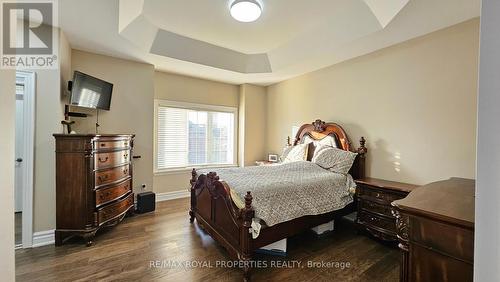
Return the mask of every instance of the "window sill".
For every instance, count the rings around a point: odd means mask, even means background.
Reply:
[[[214,165],[202,166],[198,166],[183,168],[176,168],[160,170],[154,171],[154,176],[170,175],[175,174],[183,174],[189,172],[191,172],[193,168],[198,169],[196,170],[203,169],[209,169],[214,168],[212,169],[223,168],[238,167],[238,165],[236,164],[229,164],[227,165]]]

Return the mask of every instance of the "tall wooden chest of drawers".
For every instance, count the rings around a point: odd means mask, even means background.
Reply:
[[[65,239],[75,235],[83,237],[86,241],[87,245],[91,245],[96,232],[100,228],[117,224],[124,218],[127,213],[133,210],[134,204],[134,195],[132,189],[133,174],[131,161],[134,135],[100,135],[90,134],[86,135],[76,134],[69,135],[63,134],[54,134],[56,141],[56,220],[55,245],[61,245]]]

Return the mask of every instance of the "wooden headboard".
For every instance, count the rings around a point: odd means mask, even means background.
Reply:
[[[337,148],[358,153],[358,155],[350,171],[350,173],[354,179],[361,179],[365,177],[365,160],[367,152],[367,148],[365,146],[365,140],[362,136],[359,142],[361,144],[356,150],[352,145],[344,129],[339,125],[335,123],[327,123],[319,119],[318,119],[310,124],[305,124],[300,127],[295,137],[293,145],[299,144],[307,136],[314,140],[321,140],[327,137],[332,137],[336,140]],[[313,156],[308,156],[309,160]],[[314,150],[310,150],[312,153]]]

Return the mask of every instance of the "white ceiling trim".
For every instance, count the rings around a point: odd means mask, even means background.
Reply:
[[[72,48],[152,64],[158,70],[176,73],[235,84],[249,83],[268,85],[369,53],[479,16],[480,0],[429,0],[407,1],[398,13],[394,7],[391,13],[388,8],[384,13],[375,12],[365,0],[315,0],[313,7],[311,1],[295,0],[264,0],[265,8],[261,18],[250,24],[242,24],[232,19],[227,8],[228,0],[198,0],[194,1],[176,0],[85,0],[66,0],[59,3],[59,18],[60,26],[67,36]],[[199,52],[199,58],[186,55],[181,56],[168,48],[182,48],[154,44],[157,36],[162,30],[182,37],[185,46],[200,42],[211,48],[218,47],[246,55],[265,54],[270,72],[260,72],[262,59],[252,60],[253,56],[248,57],[245,68],[241,57],[238,67],[219,63],[216,55],[207,60],[203,52]],[[381,3],[394,0],[376,0]]]
[[[406,5],[410,0],[363,0],[377,18],[382,28],[385,28],[394,18]]]
[[[266,53],[248,54],[178,34],[160,28],[149,20],[151,18],[144,8],[144,0],[136,2],[132,0],[119,0],[119,34],[148,53],[212,67],[245,74],[254,73],[270,73],[292,65],[298,60],[307,60],[310,54],[323,54],[364,36],[382,29],[373,10],[379,13],[386,25],[397,13],[394,8],[402,9],[408,0],[391,0],[392,5],[386,4],[380,5],[376,4],[385,2],[369,2],[369,6],[364,1],[337,1],[336,9],[331,11],[329,18],[316,28],[306,33],[299,34],[284,44]],[[354,14],[357,19],[356,24],[352,24]],[[310,50],[305,54],[303,50]],[[324,35],[317,37],[318,33]]]
[[[272,72],[267,54],[246,54],[225,48],[201,41],[193,39],[164,30],[159,30],[151,48],[150,53],[163,56],[222,69],[242,73],[268,73]]]

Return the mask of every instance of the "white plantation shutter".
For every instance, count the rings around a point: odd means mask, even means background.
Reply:
[[[209,145],[208,156],[210,163],[233,163],[233,156],[234,144],[233,140],[234,132],[234,127],[232,123],[234,119],[233,114],[229,113],[224,113],[210,112],[209,115],[210,121],[209,123],[211,131],[209,135],[210,136],[208,144]]]
[[[184,167],[187,166],[188,129],[187,126],[187,110],[185,109],[162,107],[158,107],[157,139],[158,153],[157,164],[158,168]]]
[[[197,166],[225,164],[234,164],[236,159],[235,156],[235,125],[236,109],[230,108],[232,112],[222,112],[213,110],[211,106],[203,106],[208,109],[200,109],[200,104],[189,108],[189,104],[183,103],[184,107],[166,106],[161,103],[157,106],[157,138],[156,142],[157,154],[157,158],[156,169],[160,171],[166,169],[181,168]]]

